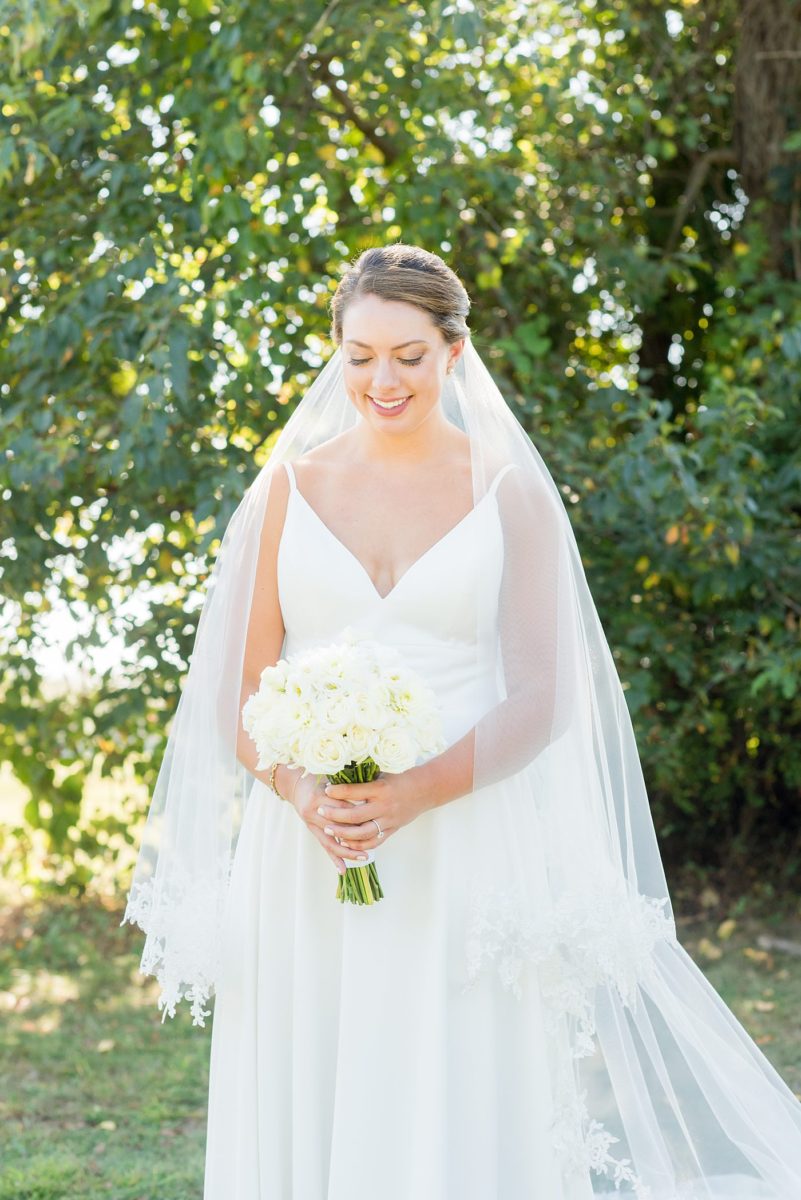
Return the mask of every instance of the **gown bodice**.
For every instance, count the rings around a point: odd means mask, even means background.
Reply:
[[[412,670],[419,672],[433,689],[441,706],[446,741],[451,744],[503,695],[492,656],[479,654],[479,629],[496,629],[503,560],[503,533],[497,498],[498,483],[513,464],[502,466],[477,504],[411,564],[386,595],[381,595],[360,560],[332,532],[299,490],[291,464],[286,462],[290,491],[277,559],[279,598],[286,632],[281,657],[287,657],[310,646],[335,641],[347,626],[359,635],[392,645]]]

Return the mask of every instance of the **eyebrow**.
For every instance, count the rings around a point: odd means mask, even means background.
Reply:
[[[423,339],[413,339],[411,340],[392,347],[390,349],[399,349],[412,344],[421,343],[425,345],[429,344]],[[354,344],[369,349],[373,348],[367,344],[355,339],[346,339],[346,344]]]

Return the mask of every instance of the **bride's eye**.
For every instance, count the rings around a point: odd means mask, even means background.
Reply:
[[[424,355],[421,355],[413,359],[399,359],[405,365],[415,365],[421,361]],[[368,361],[370,361],[366,358],[363,359],[348,359],[349,365],[362,365]]]

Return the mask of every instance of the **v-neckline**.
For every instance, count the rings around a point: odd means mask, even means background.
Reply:
[[[354,562],[371,588],[376,598],[382,603],[387,601],[392,597],[409,574],[438,547],[454,534],[475,514],[494,491],[494,480],[483,496],[471,509],[412,562],[386,594],[380,593],[368,571],[356,554],[333,532],[307,500],[295,482],[291,490],[290,496],[297,496],[319,525]]]

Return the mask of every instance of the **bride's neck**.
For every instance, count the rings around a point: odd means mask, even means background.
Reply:
[[[354,436],[354,449],[357,456],[372,464],[384,462],[389,466],[394,465],[402,466],[437,461],[453,447],[458,435],[455,427],[445,420],[441,420],[435,425],[430,427],[427,423],[407,433],[382,433],[362,422]]]

